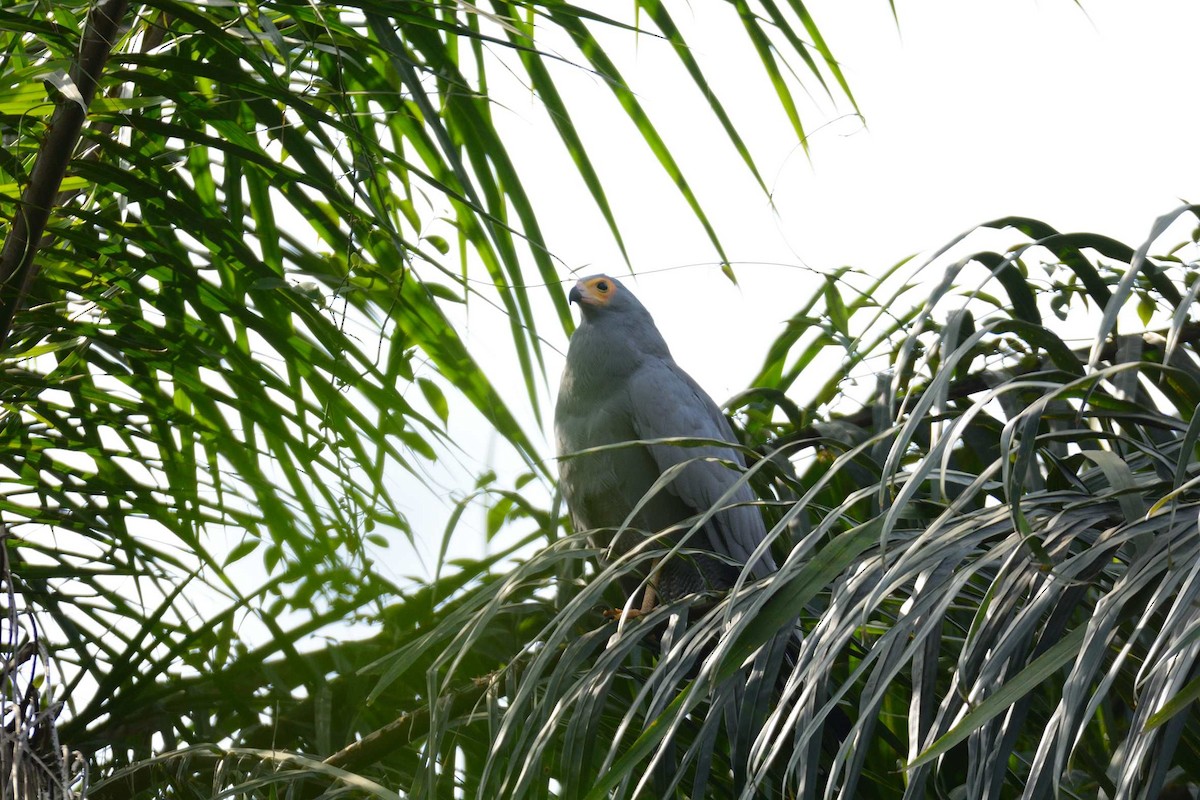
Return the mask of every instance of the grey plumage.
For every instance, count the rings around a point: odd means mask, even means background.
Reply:
[[[639,503],[644,503],[629,527],[651,535],[703,514],[720,501],[722,506],[683,547],[713,553],[716,557],[677,554],[662,565],[653,586],[657,595],[670,600],[698,590],[728,588],[764,538],[765,529],[750,488],[743,480],[726,500],[720,500],[739,480],[743,459],[737,447],[720,445],[680,446],[660,443],[616,448],[564,458],[584,450],[624,442],[670,438],[706,439],[737,444],[727,420],[704,390],[676,364],[649,313],[628,289],[611,277],[600,275],[580,280],[569,295],[582,309],[582,322],[571,339],[555,414],[561,486],[574,526],[579,531],[596,530],[596,539],[619,555],[639,541],[640,534],[625,532],[613,545],[612,536]],[[762,577],[776,569],[768,553],[752,566],[753,577]],[[681,470],[668,485],[649,498],[645,496],[665,472],[677,467]],[[670,547],[691,525],[686,524],[659,547]]]

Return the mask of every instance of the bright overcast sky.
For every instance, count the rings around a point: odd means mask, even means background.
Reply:
[[[693,182],[735,265],[740,288],[721,278],[711,244],[598,79],[582,70],[564,70],[562,86],[605,182],[639,277],[628,282],[655,316],[678,361],[720,402],[746,386],[780,325],[812,290],[811,274],[797,266],[830,269],[846,264],[875,272],[911,254],[930,251],[978,223],[1008,215],[1034,216],[1062,230],[1092,230],[1137,246],[1157,217],[1187,200],[1200,203],[1200,118],[1195,61],[1200,34],[1200,4],[1192,0],[1085,0],[1080,7],[1070,0],[897,1],[898,27],[885,0],[821,0],[806,4],[842,66],[866,122],[853,117],[847,103],[832,104],[809,77],[803,79],[813,98],[800,109],[809,135],[809,157],[800,149],[735,18],[717,3],[672,4],[672,10],[772,186],[775,210],[751,178],[665,46],[647,37],[620,52],[621,35],[604,40],[621,56],[624,74]],[[599,215],[583,193],[568,160],[555,146],[534,100],[515,86],[507,120],[518,167],[540,161],[544,167],[529,188],[553,252],[563,263],[562,273],[628,272]],[[492,319],[475,309],[470,320],[471,345],[496,379],[513,360]],[[424,532],[447,511],[414,507],[414,528]],[[565,351],[565,340],[549,318],[542,330],[551,345]],[[549,392],[556,391],[562,356],[552,354]],[[516,382],[505,389],[514,406],[527,405]]]
[[[1045,0],[897,2],[898,27],[886,2],[819,1],[807,4],[842,66],[866,121],[854,117],[846,102],[835,105],[804,75],[813,100],[800,108],[809,136],[810,156],[799,147],[758,62],[725,4],[694,4],[691,18],[676,10],[677,20],[748,143],[773,191],[774,209],[751,178],[665,46],[645,36],[632,47],[626,35],[608,37],[626,76],[692,182],[735,264],[741,290],[719,277],[713,247],[598,79],[580,70],[563,70],[564,92],[600,169],[639,276],[633,283],[684,364],[720,400],[743,388],[757,366],[744,356],[759,353],[809,290],[811,280],[796,264],[827,270],[846,264],[870,271],[884,268],[911,254],[930,251],[977,223],[1012,214],[1039,218],[1060,229],[1099,231],[1136,246],[1157,217],[1187,200],[1200,201],[1200,116],[1194,59],[1200,35],[1200,2],[1146,2]],[[615,246],[532,100],[516,91],[508,122],[518,163],[544,163],[531,188],[552,251],[568,270],[627,272]],[[735,338],[718,325],[698,330],[694,320],[720,318],[724,313],[754,321]]]

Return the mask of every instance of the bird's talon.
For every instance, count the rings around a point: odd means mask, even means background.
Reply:
[[[622,619],[627,620],[634,619],[642,615],[642,611],[638,609],[631,609],[627,611],[620,608],[610,608],[603,611],[603,616],[607,619],[621,621]]]

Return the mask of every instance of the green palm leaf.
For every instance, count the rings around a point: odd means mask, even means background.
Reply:
[[[260,4],[26,2],[0,11],[0,234],[0,354],[7,379],[0,388],[3,578],[16,619],[7,629],[6,696],[43,697],[47,707],[4,705],[5,724],[23,754],[38,735],[60,735],[92,763],[97,793],[124,797],[154,786],[163,767],[206,781],[280,744],[325,758],[389,721],[378,708],[343,717],[333,709],[358,705],[378,676],[355,673],[447,614],[470,587],[491,586],[494,559],[454,565],[432,590],[400,591],[373,562],[384,532],[413,537],[395,475],[422,477],[456,446],[446,425],[460,407],[473,407],[528,466],[527,480],[549,485],[542,454],[490,368],[476,360],[455,324],[462,303],[493,303],[509,317],[512,347],[536,422],[545,374],[540,308],[551,308],[561,331],[572,327],[565,295],[524,176],[497,129],[489,73],[523,69],[619,245],[622,231],[560,87],[561,69],[598,69],[720,251],[718,234],[654,124],[599,43],[606,33],[637,34],[630,24],[570,4],[354,3],[330,6],[279,0]],[[500,498],[494,524],[535,523],[525,542],[553,540],[557,522],[550,514],[481,479],[481,493]],[[708,80],[663,6],[650,19],[709,98]],[[359,618],[384,631],[372,645],[342,647],[318,639]],[[353,777],[299,755],[276,763],[290,774],[355,783]],[[710,98],[714,118],[753,173],[753,161],[719,101]],[[541,45],[547,25],[567,33],[575,51],[552,56]],[[425,685],[401,682],[378,698],[406,708]],[[55,746],[42,756],[60,783],[74,780]],[[425,771],[414,751],[398,766],[414,784]],[[838,74],[821,42],[810,72]],[[782,41],[806,50],[781,17],[774,25]],[[53,666],[53,686],[43,683],[36,664]],[[463,664],[481,671],[495,659],[479,658]],[[193,795],[195,781],[179,779],[179,790]],[[508,639],[527,635],[512,619]]]

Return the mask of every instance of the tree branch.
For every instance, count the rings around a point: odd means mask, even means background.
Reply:
[[[324,764],[353,771],[359,770],[396,753],[424,738],[428,729],[430,711],[426,705],[412,712],[404,712],[394,720],[324,759]],[[487,692],[491,676],[475,680],[471,686],[449,693],[450,713],[451,718],[467,714],[477,707]]]
[[[92,8],[88,18],[78,58],[69,75],[80,95],[77,99],[61,98],[52,116],[44,142],[35,162],[29,182],[18,205],[9,234],[0,253],[0,349],[7,343],[15,314],[24,302],[35,274],[34,261],[38,243],[49,220],[50,211],[80,137],[83,123],[128,7],[128,0],[104,0]]]

